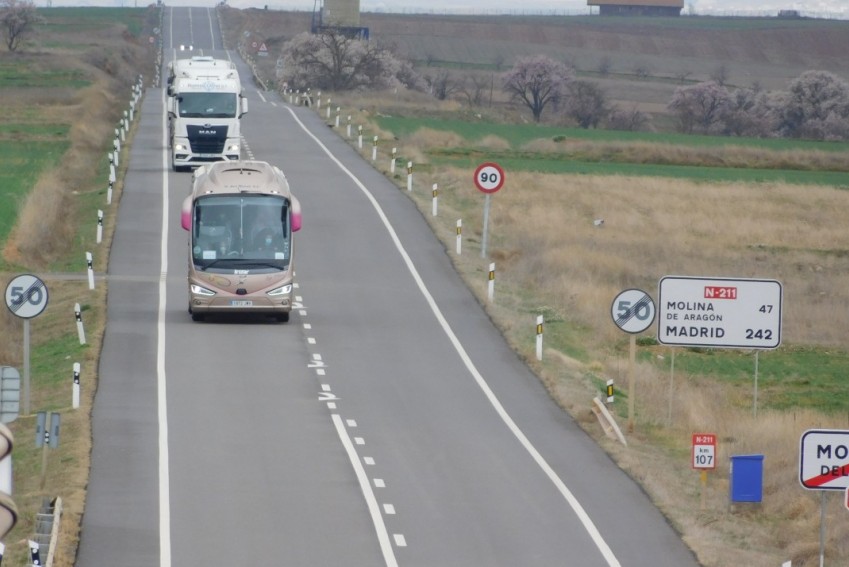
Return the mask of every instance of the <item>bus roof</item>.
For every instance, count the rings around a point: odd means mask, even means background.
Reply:
[[[193,186],[193,198],[211,194],[242,194],[247,193],[269,195],[278,195],[289,198],[291,197],[288,181],[282,171],[266,162],[253,160],[241,160],[237,161],[220,161],[199,167],[194,171]]]

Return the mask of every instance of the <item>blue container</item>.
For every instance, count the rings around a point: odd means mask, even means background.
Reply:
[[[762,502],[763,475],[763,463],[764,455],[737,455],[731,457],[730,480],[731,502]]]

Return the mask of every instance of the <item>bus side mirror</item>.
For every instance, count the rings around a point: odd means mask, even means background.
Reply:
[[[241,108],[240,117],[248,112],[248,99],[245,97],[241,97],[240,95],[240,100]]]
[[[192,197],[190,194],[183,202],[181,212],[181,222],[182,228],[188,231],[192,229]]]
[[[300,230],[302,223],[302,219],[301,210],[299,202],[296,198],[292,197],[291,201],[290,212],[290,224],[292,232],[296,232]]]

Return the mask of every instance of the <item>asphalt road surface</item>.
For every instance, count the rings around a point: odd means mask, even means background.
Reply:
[[[223,46],[214,9],[167,7],[163,30],[166,61],[174,57],[180,44],[238,63],[251,108],[243,119],[244,157],[268,161],[282,168],[303,208],[304,227],[296,236],[296,307],[287,325],[245,317],[193,323],[187,311],[187,233],[180,228],[179,209],[190,188],[190,174],[171,171],[165,134],[163,89],[147,88],[131,153],[109,264],[108,319],[94,409],[92,469],[77,564],[81,567],[224,566],[469,566],[684,567],[698,565],[691,553],[642,491],[548,396],[539,382],[511,350],[451,266],[450,257],[408,197],[367,163],[315,111],[286,104],[276,93],[259,91],[231,46]]]

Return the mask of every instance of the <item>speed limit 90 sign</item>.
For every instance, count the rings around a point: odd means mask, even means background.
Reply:
[[[505,175],[503,170],[498,164],[491,162],[486,162],[477,167],[474,174],[474,181],[477,188],[484,193],[495,193],[503,186],[505,179]]]
[[[16,277],[7,285],[5,295],[6,305],[13,314],[21,318],[29,319],[38,316],[45,308],[48,301],[48,291],[44,282],[34,275],[24,274]]]

